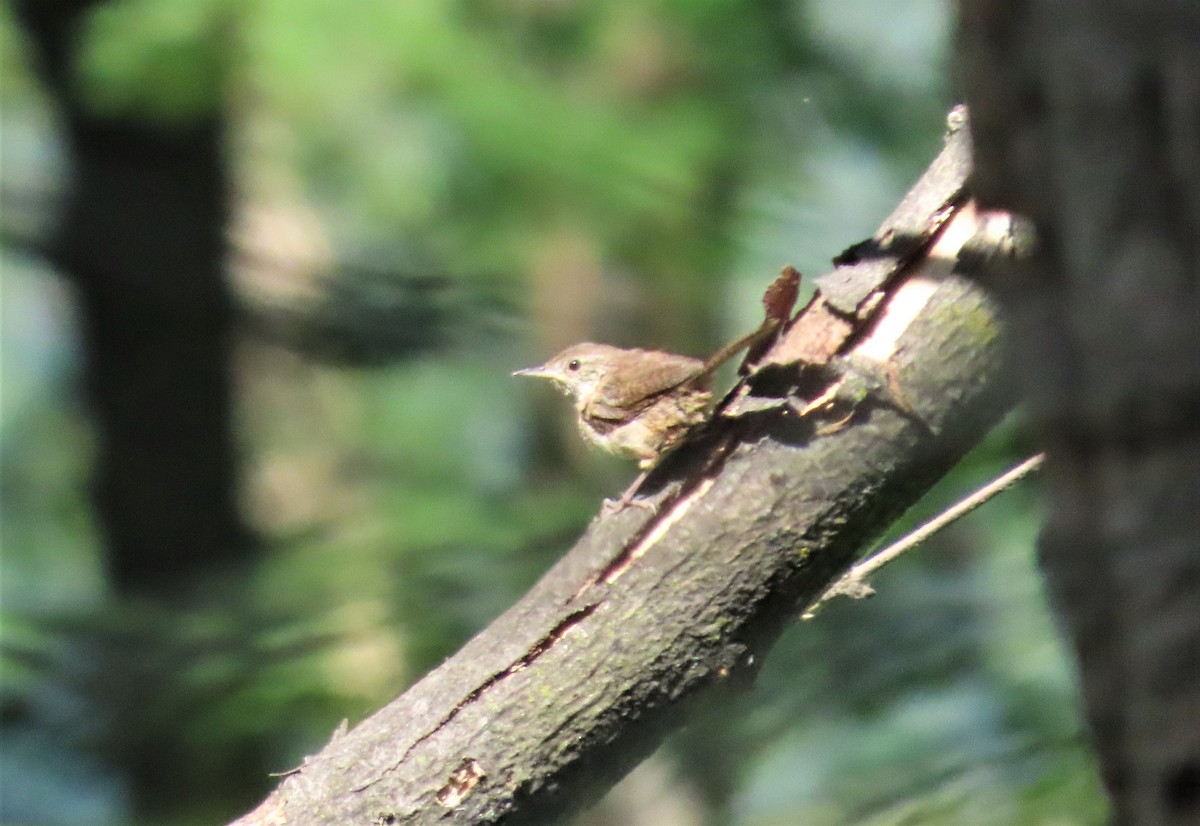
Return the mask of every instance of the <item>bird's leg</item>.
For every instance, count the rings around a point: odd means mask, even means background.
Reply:
[[[604,499],[603,508],[606,515],[618,513],[630,506],[638,507],[653,511],[657,509],[655,505],[640,500],[634,499],[634,495],[653,469],[654,463],[644,467],[639,474],[617,500]]]

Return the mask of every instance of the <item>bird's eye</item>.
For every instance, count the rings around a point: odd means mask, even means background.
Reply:
[[[578,359],[572,359],[567,366],[569,371],[576,371],[581,367],[580,363]]]

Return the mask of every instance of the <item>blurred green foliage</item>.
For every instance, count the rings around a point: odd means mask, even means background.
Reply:
[[[78,93],[90,108],[106,114],[128,114],[168,123],[208,116],[222,106],[226,79],[226,64],[220,46],[222,38],[231,33],[235,4],[228,1],[127,0],[100,5],[88,15],[79,43],[76,71]]]
[[[281,348],[249,340],[238,355],[247,508],[271,546],[264,565],[166,605],[121,604],[108,595],[85,501],[89,435],[73,384],[78,370],[68,298],[20,248],[0,249],[4,305],[0,469],[4,819],[32,823],[123,823],[133,816],[124,768],[157,762],[162,790],[143,822],[213,822],[251,804],[271,783],[266,770],[284,771],[318,748],[343,717],[355,721],[396,694],[513,601],[573,540],[605,494],[620,490],[632,468],[584,450],[557,402],[507,375],[573,339],[597,338],[701,353],[756,322],[758,295],[784,262],[816,275],[833,254],[871,231],[937,149],[945,108],[948,11],[943,2],[662,0],[441,0],[345,4],[318,0],[125,0],[98,4],[79,39],[77,91],[96,111],[164,124],[225,112],[240,214],[268,210],[303,245],[339,258],[423,262],[446,278],[527,309],[513,316],[461,315],[452,350],[379,369],[355,370],[312,364]],[[1037,500],[1028,488],[995,503],[877,578],[880,596],[866,603],[837,602],[781,639],[753,692],[712,709],[654,760],[670,764],[668,795],[692,801],[695,822],[746,824],[1101,823],[1105,814],[1073,704],[1072,677],[1047,615],[1032,559]],[[52,187],[64,174],[52,159],[56,138],[7,9],[0,10],[4,123],[0,181]],[[1009,425],[916,509],[927,515],[1023,452],[1020,429]],[[587,821],[629,823],[620,787]],[[295,265],[292,286],[311,287],[313,270]]]

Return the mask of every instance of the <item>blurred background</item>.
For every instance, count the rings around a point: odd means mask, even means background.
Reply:
[[[703,355],[758,323],[760,293],[787,262],[815,277],[842,248],[870,234],[940,147],[949,87],[950,5],[940,0],[648,0],[374,0],[123,0],[0,4],[0,821],[24,824],[180,824],[221,822],[247,809],[347,719],[353,724],[401,691],[516,599],[577,537],[605,495],[616,495],[636,471],[630,463],[590,452],[576,436],[567,405],[549,389],[508,374],[585,338]],[[874,600],[836,603],[783,636],[752,692],[706,712],[577,822],[583,824],[1101,824],[1106,814],[1075,710],[1072,673],[1044,605],[1032,553],[1038,516],[1036,481],[1000,498],[877,577]],[[904,520],[911,526],[1032,451],[1015,416]]]

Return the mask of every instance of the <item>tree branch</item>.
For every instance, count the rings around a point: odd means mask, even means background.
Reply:
[[[513,607],[403,695],[310,758],[240,824],[538,823],[552,821],[594,800],[684,721],[693,700],[747,687],[779,631],[848,567],[858,551],[957,462],[1007,408],[1007,392],[1000,380],[999,327],[984,293],[951,272],[958,249],[975,234],[976,214],[963,189],[970,162],[964,113],[956,109],[946,148],[870,243],[871,255],[856,254],[819,282],[819,291],[750,374],[728,395],[711,427],[668,458],[642,486],[659,507],[653,516],[636,507],[596,518],[580,541]]]
[[[941,530],[989,501],[1041,467],[1045,457],[1039,453],[1025,460],[886,547],[854,565],[839,579],[832,584],[805,612],[804,619],[811,619],[826,602],[838,596],[846,596],[859,599],[874,595],[875,591],[867,581],[870,576],[905,553],[929,539]]]

